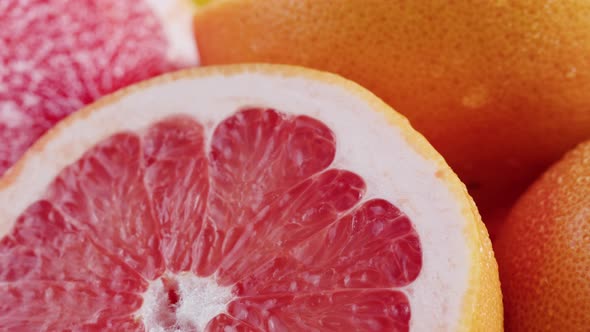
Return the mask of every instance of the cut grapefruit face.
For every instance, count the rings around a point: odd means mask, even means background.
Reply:
[[[65,116],[102,96],[128,85],[165,72],[197,64],[197,55],[191,29],[192,14],[189,0],[75,0],[1,0],[0,8],[0,176],[4,173],[39,136]]]
[[[0,330],[234,331],[376,331],[501,330],[502,314],[497,270],[487,234],[464,187],[432,147],[399,115],[360,86],[333,75],[289,66],[249,65],[195,69],[169,74],[120,91],[72,115],[46,134],[0,182]]]

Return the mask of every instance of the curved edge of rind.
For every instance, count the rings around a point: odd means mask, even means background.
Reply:
[[[444,180],[450,190],[461,203],[461,210],[464,217],[473,222],[467,222],[464,230],[465,236],[471,249],[470,287],[463,302],[463,309],[458,331],[475,331],[488,332],[503,331],[503,308],[498,266],[494,254],[491,241],[486,227],[482,220],[475,203],[469,194],[466,187],[440,154],[430,144],[424,136],[415,130],[404,116],[395,112],[387,112],[386,116],[399,127],[405,136],[406,142],[426,159],[436,162],[438,170],[438,176]],[[379,98],[375,96],[371,98]]]
[[[161,83],[186,78],[204,77],[214,75],[229,75],[253,71],[270,75],[292,76],[296,75],[330,84],[336,84],[365,101],[373,109],[382,113],[391,124],[399,128],[407,143],[424,158],[432,161],[437,165],[438,173],[461,204],[461,211],[467,222],[464,231],[468,244],[471,249],[470,286],[463,301],[463,309],[458,331],[503,331],[503,314],[498,267],[493,253],[490,239],[473,200],[469,195],[465,186],[451,169],[443,158],[430,144],[425,137],[413,128],[407,118],[396,112],[378,97],[356,83],[335,74],[289,65],[253,64],[239,64],[185,69],[169,73],[134,84],[103,97],[67,117],[47,132],[29,148],[22,158],[0,178],[0,190],[11,185],[20,174],[24,166],[33,154],[44,149],[45,145],[62,130],[66,130],[71,123],[89,116],[96,110],[113,103],[134,92]]]

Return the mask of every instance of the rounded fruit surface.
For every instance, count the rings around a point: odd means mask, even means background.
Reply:
[[[211,3],[196,14],[194,28],[203,65],[243,62],[266,62],[295,64],[338,73],[368,88],[409,119],[414,127],[423,134],[443,156],[467,186],[492,233],[496,230],[493,224],[537,175],[566,151],[590,135],[590,62],[587,56],[590,52],[590,1],[538,1],[534,0],[494,1],[428,1],[350,0],[325,1],[305,0],[223,0]]]
[[[197,64],[197,57],[191,32],[192,4],[186,0],[99,0],[2,0],[0,7],[0,176],[14,164],[32,143],[62,118],[101,97],[128,85],[166,72]]]
[[[99,100],[61,122],[36,143],[0,181],[0,299],[0,329],[21,330],[115,329],[128,331],[159,330],[240,331],[417,330],[501,331],[502,317],[500,286],[490,240],[466,189],[437,152],[402,117],[362,87],[334,75],[296,67],[265,65],[201,68],[173,73],[136,85]]]
[[[506,320],[506,330],[511,331],[586,331],[590,325],[590,210],[590,142],[585,142],[569,152],[536,181],[520,199],[511,212],[494,245],[499,265],[503,292]]]

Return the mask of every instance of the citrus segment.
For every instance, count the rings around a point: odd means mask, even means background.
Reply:
[[[141,325],[131,317],[131,313],[141,306],[142,298],[138,295],[120,294],[106,290],[98,290],[92,285],[87,285],[63,281],[59,282],[43,281],[24,281],[17,284],[6,284],[0,285],[0,291],[3,300],[0,306],[0,327],[6,331],[66,331],[74,329],[89,331],[103,331],[107,328],[113,331],[142,331]]]
[[[147,287],[146,283],[139,275],[118,259],[108,254],[73,226],[68,224],[56,209],[48,202],[42,201],[30,207],[19,219],[12,232],[0,242],[0,295],[2,299],[0,306],[0,327],[5,330],[31,331],[36,329],[48,331],[65,330],[75,326],[86,328],[111,326],[115,328],[127,328],[135,324],[131,319],[120,319],[125,316],[129,317],[142,303],[141,292]]]
[[[29,208],[19,219],[12,233],[5,237],[0,244],[0,280],[5,282],[36,281],[59,281],[80,282],[97,286],[102,289],[108,289],[125,292],[142,292],[148,285],[136,272],[121,261],[115,256],[107,252],[94,240],[88,237],[73,226],[67,223],[61,214],[48,201],[40,201]]]
[[[350,208],[355,202],[355,189],[348,187],[347,181],[360,182],[352,176],[341,175],[337,171],[311,179],[291,188],[296,183],[328,166],[333,159],[335,142],[331,132],[325,125],[307,117],[288,118],[274,110],[249,109],[241,112],[223,121],[213,134],[210,156],[211,164],[211,192],[208,212],[210,220],[206,227],[215,230],[215,242],[211,244],[211,252],[215,253],[211,260],[201,259],[196,271],[212,271],[221,263],[220,277],[222,281],[228,269],[235,276],[229,282],[241,279],[240,272],[262,259],[267,260],[262,252],[250,252],[252,243],[248,242],[248,234],[255,231],[261,238],[252,239],[257,246],[260,241],[267,241],[266,255],[273,253],[280,246],[285,247],[285,234],[293,240],[306,235],[293,233],[299,225],[299,233],[313,232],[313,225],[305,225],[306,221],[321,226],[327,222],[340,210]],[[348,203],[350,195],[354,201]]]
[[[146,166],[144,181],[149,195],[152,201],[153,214],[159,225],[161,244],[161,250],[165,260],[167,268],[174,272],[190,269],[193,262],[193,246],[200,231],[204,218],[209,184],[207,158],[205,154],[204,129],[197,121],[187,116],[178,116],[169,118],[154,125],[144,134],[143,149],[145,168]]]
[[[8,0],[0,4],[0,87],[0,171],[0,175],[6,171],[39,136],[65,116],[100,97],[130,84],[161,73],[196,63],[197,59],[193,47],[194,43],[190,35],[167,35],[165,29],[168,22],[160,19],[155,3],[165,1],[151,0],[137,0],[127,1],[105,0],[98,1],[84,0],[73,1],[59,0]],[[190,17],[190,10],[181,15],[169,16],[168,21],[182,21],[183,15]],[[176,39],[189,47],[171,53],[178,43]],[[190,33],[190,22],[186,21],[186,30]]]
[[[49,133],[0,182],[0,229],[5,235],[1,243],[0,267],[8,267],[0,298],[21,294],[9,302],[20,307],[0,306],[0,329],[16,326],[25,330],[78,329],[173,331],[350,330],[469,329],[474,308],[494,318],[499,291],[489,241],[464,189],[442,160],[408,124],[380,102],[357,86],[330,75],[277,66],[246,66],[188,71],[163,77],[110,97],[74,115]],[[49,291],[55,287],[56,301],[46,310],[48,296],[37,302],[26,294],[41,294],[31,283],[36,275]],[[50,318],[11,323],[13,314]],[[57,322],[54,312],[68,313],[68,318]],[[37,213],[36,222],[26,221],[30,213]],[[52,263],[39,264],[53,253]],[[76,297],[85,297],[77,311]]]
[[[207,332],[224,332],[228,331],[243,332],[258,332],[261,330],[250,325],[245,322],[232,317],[226,314],[222,314],[218,316],[207,325]]]
[[[219,269],[219,281],[223,284],[240,280],[250,274],[254,265],[271,260],[279,252],[290,249],[293,245],[306,240],[314,234],[336,220],[341,213],[353,207],[360,199],[359,189],[363,190],[363,184],[354,173],[335,170],[329,170],[305,181],[277,198],[276,203],[264,207],[258,216],[254,217],[252,221],[244,227],[244,238],[239,239],[231,251],[225,254]],[[256,239],[247,235],[252,232],[257,234]]]
[[[300,294],[296,293],[238,299],[230,303],[228,309],[229,314],[248,323],[261,331],[405,331],[409,330],[410,309],[405,295],[400,292],[391,289],[371,290],[362,290],[332,291],[310,294]]]
[[[93,148],[74,164],[64,169],[49,188],[45,196],[71,223],[88,233],[91,238],[100,239],[101,245],[111,253],[117,254],[124,263],[148,278],[161,274],[164,268],[159,247],[158,226],[150,210],[151,205],[144,184],[144,171],[141,166],[141,143],[139,137],[130,133],[122,133],[105,140]]]
[[[316,233],[305,242],[277,255],[273,260],[263,265],[253,274],[236,285],[237,294],[246,296],[259,294],[311,292],[349,288],[401,287],[410,283],[418,276],[422,263],[422,256],[418,237],[408,217],[386,200],[374,199],[365,203],[353,212],[343,217],[328,227]],[[268,279],[273,279],[272,283],[261,282]]]

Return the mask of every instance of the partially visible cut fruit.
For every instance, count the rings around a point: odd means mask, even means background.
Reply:
[[[0,174],[4,173],[36,139],[63,117],[102,96],[130,84],[173,69],[196,64],[197,58],[191,31],[191,13],[189,0],[100,0],[2,0],[0,6]]]
[[[25,330],[109,329],[131,331],[373,331],[440,330],[501,331],[502,311],[497,270],[487,233],[463,185],[430,145],[401,117],[361,87],[335,76],[295,67],[252,65],[198,69],[171,74],[130,88],[103,99],[63,121],[39,141],[0,182],[0,298],[0,329]]]
[[[495,246],[497,253],[505,302],[506,330],[514,331],[587,331],[590,323],[590,141],[580,145],[568,153],[532,185],[514,207],[500,232]]]

